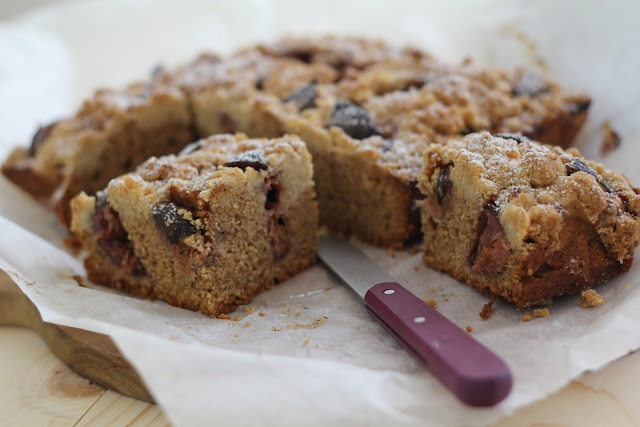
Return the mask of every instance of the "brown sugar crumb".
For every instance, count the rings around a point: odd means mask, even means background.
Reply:
[[[608,154],[618,148],[621,142],[621,138],[612,128],[609,122],[605,121],[602,125],[603,136],[600,147],[602,155]]]
[[[244,325],[244,327],[249,327],[250,326],[250,322],[246,321]]]
[[[473,330],[471,326],[467,326],[466,329],[467,332],[471,333]]]
[[[494,302],[494,298],[492,297],[483,307],[480,313],[479,314],[480,318],[485,321],[488,320],[491,315],[494,311],[493,306]]]
[[[418,271],[419,269],[420,268],[416,265],[416,267],[415,265],[413,269],[415,270],[413,271]]]
[[[255,312],[255,308],[253,307],[248,307],[244,306],[246,307],[242,307],[242,310],[248,314],[253,314]]]
[[[424,300],[424,302],[433,308],[435,308],[437,306],[437,302],[434,300]]]
[[[580,307],[587,308],[594,307],[606,304],[606,302],[601,295],[594,290],[590,289],[582,292],[581,296]]]
[[[236,317],[231,318],[232,321],[237,322],[241,319],[240,318],[239,316],[234,316]]]
[[[302,313],[299,311],[297,311],[294,313],[296,317],[297,316],[298,316]]]
[[[227,314],[221,314],[217,315],[217,318],[220,319],[229,320],[230,318],[231,317]]]
[[[535,318],[542,317],[548,317],[550,314],[548,308],[544,308],[540,309],[534,309],[534,316]]]
[[[265,313],[261,312],[260,312],[257,314],[261,317],[265,317]]]
[[[408,248],[407,251],[409,254],[414,255],[422,251],[420,250],[422,249],[415,247],[410,247],[412,248]]]
[[[396,258],[396,254],[394,250],[393,249],[389,249],[387,253],[387,255],[391,258]]]
[[[309,339],[305,339],[304,344],[303,342],[303,346],[307,346],[305,345],[309,344]]]

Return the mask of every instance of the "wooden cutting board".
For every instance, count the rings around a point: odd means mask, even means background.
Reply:
[[[109,336],[76,328],[58,325],[43,321],[39,312],[35,306],[20,289],[5,273],[0,271],[0,325],[11,326],[21,326],[30,328],[37,332],[45,341],[53,352],[66,364],[77,373],[102,386],[141,400],[153,402],[152,398],[140,376],[118,349]]]

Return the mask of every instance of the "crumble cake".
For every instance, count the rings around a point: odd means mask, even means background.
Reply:
[[[219,135],[187,146],[181,154],[149,159],[133,172],[111,180],[105,190],[98,192],[96,197],[82,193],[71,201],[72,215],[71,230],[80,238],[88,253],[85,263],[89,278],[94,282],[146,297],[163,299],[173,305],[215,316],[229,312],[237,306],[248,302],[258,293],[306,268],[316,261],[317,205],[312,178],[311,158],[304,144],[297,138],[288,136],[274,140],[247,139],[242,135]]]
[[[64,126],[56,125],[48,136],[45,131],[34,137],[35,156],[22,149],[10,157],[3,167],[4,174],[35,196],[64,195],[51,197],[67,223],[68,198],[82,190],[90,194],[105,186],[107,180],[134,167],[145,157],[176,151],[189,139],[204,138],[212,134],[242,132],[251,137],[277,137],[287,133],[300,135],[313,156],[321,222],[335,232],[355,236],[367,242],[388,247],[399,247],[420,232],[420,215],[415,203],[421,197],[415,186],[423,150],[432,142],[441,142],[476,131],[520,132],[548,143],[565,146],[569,144],[585,119],[589,104],[587,96],[567,92],[540,75],[520,70],[513,72],[478,66],[469,61],[453,66],[440,63],[426,52],[411,47],[395,48],[380,41],[351,37],[319,37],[315,38],[287,38],[275,43],[243,49],[226,59],[207,54],[176,70],[157,70],[145,88],[149,92],[171,91],[174,106],[167,109],[163,124],[172,128],[174,121],[180,130],[179,137],[152,127],[151,135],[141,135],[127,126],[111,126],[87,133],[83,125],[76,125],[58,137]],[[139,123],[136,117],[129,119],[131,109],[108,107],[90,100],[97,115],[108,118],[106,122]],[[143,97],[142,109],[152,115],[158,101]],[[158,134],[175,144],[156,144]],[[113,141],[123,141],[128,150],[119,150]],[[79,114],[71,123],[82,123],[83,114]],[[129,151],[141,154],[132,158]],[[104,149],[113,154],[103,156]]]

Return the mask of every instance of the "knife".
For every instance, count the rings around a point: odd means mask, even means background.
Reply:
[[[366,309],[407,351],[415,357],[445,386],[461,401],[468,405],[482,407],[492,406],[503,400],[510,392],[512,384],[511,372],[503,360],[437,311],[399,284],[358,249],[344,239],[331,235],[319,237],[318,247],[320,259],[364,300]]]

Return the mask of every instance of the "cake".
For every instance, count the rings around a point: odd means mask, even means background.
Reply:
[[[237,306],[248,302],[258,293],[292,276],[316,262],[317,205],[312,177],[311,158],[305,146],[298,138],[290,136],[271,140],[248,139],[242,135],[219,135],[188,145],[180,154],[148,159],[133,172],[115,178],[94,197],[82,192],[71,201],[71,229],[81,241],[87,252],[85,264],[89,279],[97,283],[144,297],[163,299],[173,305],[215,316],[229,312]]]
[[[492,135],[485,132],[472,134],[444,144],[431,144],[424,154],[418,187],[424,196],[421,206],[424,241],[424,260],[426,264],[472,286],[482,293],[496,296],[521,306],[549,303],[554,297],[584,290],[627,271],[632,264],[634,251],[640,242],[640,189],[633,187],[626,177],[581,157],[578,151],[540,144],[520,135]]]
[[[478,66],[468,61],[455,66],[444,65],[421,49],[392,47],[380,41],[348,37],[321,37],[313,38],[288,38],[269,45],[259,45],[238,51],[226,59],[206,54],[175,70],[157,70],[149,81],[124,91],[102,91],[88,101],[76,116],[37,132],[31,149],[17,149],[2,166],[3,173],[31,194],[55,205],[62,220],[68,225],[68,200],[81,190],[91,195],[105,186],[108,180],[132,169],[149,156],[176,152],[188,142],[217,133],[243,132],[250,137],[271,138],[287,134],[299,134],[313,156],[321,222],[332,230],[380,246],[399,247],[420,232],[420,214],[415,202],[422,196],[415,186],[423,152],[431,142],[440,143],[475,131],[518,132],[551,144],[568,146],[585,119],[590,100],[584,95],[567,92],[543,76],[522,70],[513,72]]]

